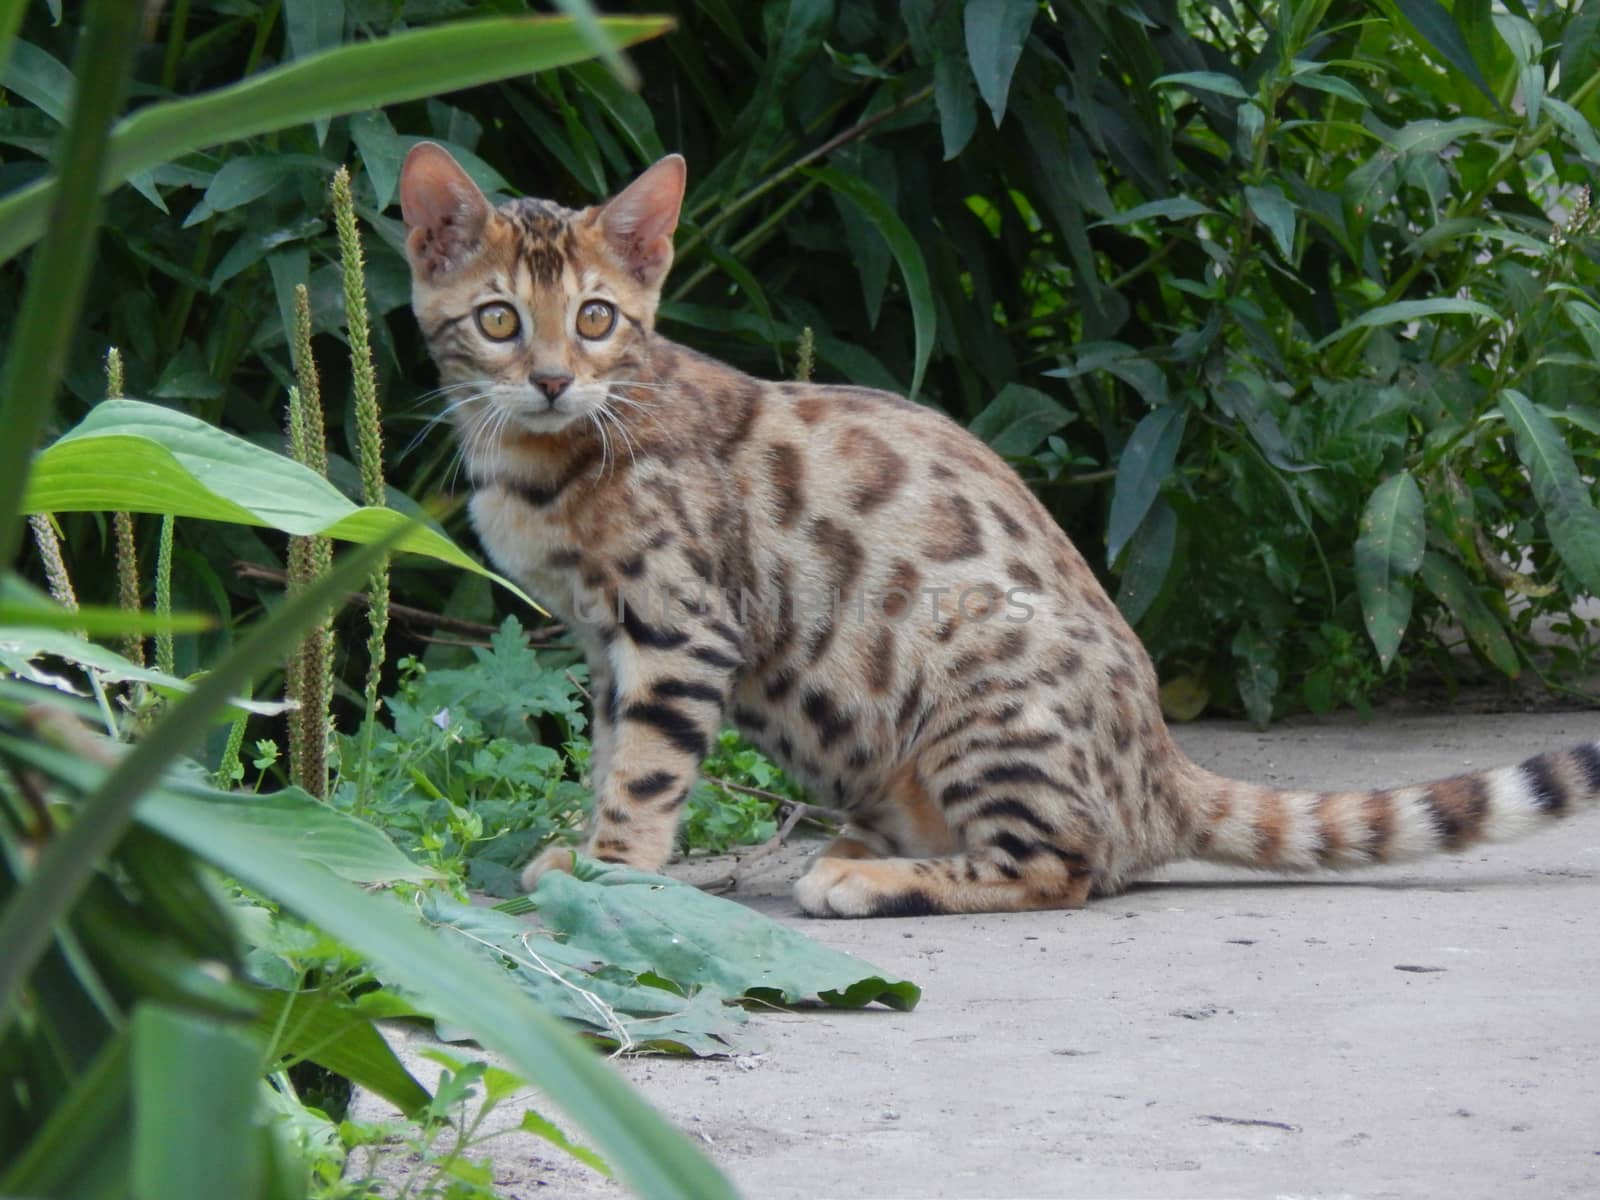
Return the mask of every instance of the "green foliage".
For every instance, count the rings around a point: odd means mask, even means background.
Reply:
[[[332,803],[386,829],[410,852],[470,886],[501,897],[521,894],[518,873],[527,860],[552,838],[573,838],[581,829],[590,793],[578,781],[589,757],[578,671],[548,666],[529,650],[517,619],[508,616],[488,649],[477,649],[471,668],[429,670],[414,657],[401,660],[399,689],[384,702],[394,725],[373,730],[369,798],[362,804],[355,778],[345,776],[333,790]],[[356,764],[367,730],[340,740],[340,762]]]
[[[316,1118],[293,1094],[288,1072],[317,1061],[415,1110],[432,1106],[346,992],[314,996],[296,1018],[301,982],[273,989],[247,972],[237,910],[215,885],[214,871],[226,872],[332,933],[358,961],[394,980],[430,1012],[476,1033],[566,1106],[641,1191],[669,1196],[731,1195],[718,1173],[552,1020],[487,967],[431,934],[393,896],[371,895],[341,876],[391,883],[429,877],[375,830],[292,792],[266,797],[229,795],[185,780],[199,772],[179,760],[212,719],[414,528],[392,519],[385,529],[257,622],[156,717],[135,710],[124,722],[104,700],[105,661],[87,668],[101,707],[88,709],[47,690],[32,666],[38,644],[20,646],[0,687],[0,1174],[0,1193],[37,1196],[290,1197],[307,1195],[314,1166],[304,1133]],[[142,153],[153,167],[184,137],[226,140],[292,123],[301,108],[337,102],[359,107],[395,87],[423,94],[461,77],[491,78],[509,66],[488,49],[469,65],[426,53],[470,44],[483,28],[401,39],[412,58],[376,88],[353,75],[318,93],[314,71],[300,75],[300,96],[244,86],[252,101],[149,106],[108,139],[137,44],[138,5],[88,4],[71,74],[31,42],[10,43],[18,4],[0,9],[0,58],[5,82],[53,122],[65,121],[49,180],[0,198],[2,236],[20,245],[43,228],[41,198],[49,195],[52,220],[30,264],[0,376],[0,461],[0,606],[12,646],[52,633],[63,638],[50,652],[74,661],[97,654],[75,631],[173,633],[162,586],[156,620],[126,609],[54,607],[12,575],[36,434],[50,421],[95,252],[101,182],[117,183]],[[583,52],[574,22],[506,29],[507,40],[567,61]],[[169,654],[152,682],[176,683]],[[162,578],[176,578],[171,549],[164,547]],[[83,718],[105,720],[108,738],[91,733]],[[188,129],[173,128],[173,109],[186,113]],[[101,459],[91,472],[128,470]]]
[[[428,429],[434,376],[411,321],[394,195],[399,161],[416,138],[443,140],[491,195],[524,189],[577,207],[598,200],[669,148],[688,154],[692,184],[661,321],[666,332],[763,374],[784,374],[810,328],[818,378],[919,391],[1007,453],[1102,572],[1169,678],[1258,717],[1296,704],[1327,624],[1353,633],[1369,694],[1413,668],[1455,674],[1439,631],[1458,627],[1489,669],[1509,676],[1544,661],[1529,632],[1552,616],[1576,634],[1554,665],[1580,668],[1593,642],[1566,614],[1598,572],[1592,473],[1600,432],[1579,403],[1600,357],[1600,257],[1584,191],[1600,169],[1600,25],[1586,7],[1274,2],[1244,13],[1162,0],[687,5],[634,4],[675,17],[677,31],[637,49],[638,96],[591,62],[416,100],[341,116],[326,102],[315,126],[233,142],[226,154],[159,140],[173,161],[150,168],[108,197],[113,230],[68,375],[83,404],[98,396],[98,357],[107,343],[127,348],[127,389],[259,438],[274,436],[291,363],[284,332],[296,284],[308,284],[319,339],[338,328],[340,280],[323,187],[337,165],[355,159],[355,209],[366,223],[374,363],[390,416],[386,473],[393,489],[421,499],[450,489],[454,449]],[[146,105],[152,129],[206,87],[314,68],[428,33],[422,8],[328,8],[313,28],[198,0],[138,82],[173,99]],[[1414,598],[1403,623],[1396,590],[1361,588],[1358,523],[1381,484],[1404,470],[1422,493],[1427,579],[1395,578]],[[197,580],[242,615],[269,598],[258,578],[225,578],[207,565],[234,556],[277,568],[275,545],[199,527],[179,531]],[[53,122],[50,92],[12,73],[18,97],[0,127],[23,155],[0,170],[0,186],[30,179]],[[1551,426],[1581,486],[1534,486],[1517,456],[1530,427],[1505,400],[1514,391]],[[334,483],[354,493],[354,424],[343,370],[327,379]],[[445,574],[409,571],[407,602],[488,619],[487,592],[461,592]],[[32,10],[21,34],[38,79],[59,78],[72,35]],[[67,557],[91,554],[98,532],[67,522]],[[1253,628],[1258,652],[1241,660],[1230,647]],[[359,32],[371,41],[313,55]]]

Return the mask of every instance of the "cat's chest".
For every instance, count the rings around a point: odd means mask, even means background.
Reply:
[[[572,571],[551,566],[552,553],[567,548],[571,536],[565,524],[546,511],[533,507],[514,495],[496,488],[487,488],[474,493],[469,505],[469,515],[481,541],[500,570],[524,586],[545,604],[566,611]]]

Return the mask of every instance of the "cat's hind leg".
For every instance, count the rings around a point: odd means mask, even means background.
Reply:
[[[975,913],[1082,907],[1091,889],[1091,874],[1079,856],[1042,855],[1020,866],[1002,851],[987,848],[938,858],[920,859],[898,858],[851,859],[838,857],[820,857],[796,884],[795,897],[804,913],[821,917],[919,916],[946,913]]]
[[[892,774],[882,802],[852,815],[852,823],[815,860],[795,886],[795,898],[804,912],[816,916],[851,917],[928,915],[1080,907],[1087,899],[1092,878],[1087,856],[1057,847],[1053,841],[1026,839],[1008,833],[1017,821],[1010,802],[983,816],[971,816],[960,826],[960,843],[942,805],[931,796],[919,773],[909,764]]]

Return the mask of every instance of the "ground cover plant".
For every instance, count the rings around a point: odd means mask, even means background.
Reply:
[[[432,1097],[402,1068],[371,1023],[391,987],[404,1010],[447,1020],[498,1051],[515,1071],[540,1081],[607,1157],[575,1147],[585,1162],[610,1163],[644,1193],[731,1195],[719,1173],[497,969],[426,930],[396,897],[365,893],[356,883],[422,883],[437,874],[408,860],[379,832],[293,789],[262,797],[215,790],[181,762],[203,728],[362,578],[379,588],[386,553],[405,543],[450,554],[439,534],[381,509],[351,510],[321,529],[328,497],[300,479],[279,506],[321,531],[369,544],[299,586],[193,682],[175,678],[166,639],[197,624],[170,616],[171,517],[199,504],[207,518],[282,525],[239,503],[227,512],[195,473],[227,466],[221,488],[250,500],[264,494],[249,472],[295,467],[200,422],[165,424],[146,406],[112,399],[99,409],[98,467],[112,475],[136,473],[166,520],[156,569],[158,613],[79,605],[50,519],[30,523],[35,542],[50,561],[51,601],[9,570],[24,528],[20,509],[49,512],[30,485],[29,457],[51,410],[93,258],[101,179],[139,157],[173,105],[153,105],[113,130],[137,40],[138,7],[106,2],[88,6],[49,190],[51,219],[33,256],[0,377],[0,421],[16,434],[0,452],[7,490],[0,500],[0,638],[9,677],[0,686],[0,1031],[0,1190],[8,1194],[149,1197],[350,1194],[337,1179],[337,1127],[289,1077],[305,1065],[370,1087],[422,1122],[424,1140],[483,1071],[461,1069]],[[577,57],[654,32],[648,22],[578,30],[576,23],[446,28],[412,42],[409,53],[446,64],[428,79],[385,77],[374,95],[433,92],[463,70],[467,79]],[[192,110],[166,148],[335,112],[356,101],[343,82],[360,64],[334,53],[291,74],[294,98],[274,107],[267,98],[208,125]],[[156,670],[96,648],[84,635],[150,633],[162,644]],[[86,666],[98,707],[58,696],[63,681],[36,666],[42,656]],[[254,937],[215,871],[259,898]],[[444,1158],[450,1195],[486,1194],[450,1153]],[[519,43],[520,68],[485,63],[494,37]],[[126,713],[112,706],[119,677],[169,698],[134,695]],[[479,51],[467,68],[442,51],[460,37]],[[0,61],[9,52],[15,5],[0,10]],[[561,1132],[535,1114],[524,1127],[570,1148]],[[64,511],[106,508],[92,493],[60,502]],[[347,246],[344,264],[360,306],[360,271]],[[108,391],[122,391],[120,364],[112,358]],[[326,947],[305,943],[308,928],[335,939]],[[200,100],[227,113],[226,92]],[[294,493],[313,501],[295,514]]]

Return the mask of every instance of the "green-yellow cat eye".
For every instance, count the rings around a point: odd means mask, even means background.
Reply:
[[[615,307],[610,303],[602,300],[591,300],[584,303],[578,313],[576,323],[578,333],[586,339],[595,340],[605,337],[610,333],[615,323],[616,315]]]
[[[495,341],[505,341],[515,337],[520,328],[520,319],[515,311],[510,305],[500,302],[489,302],[476,309],[476,318],[479,329],[488,338]]]

